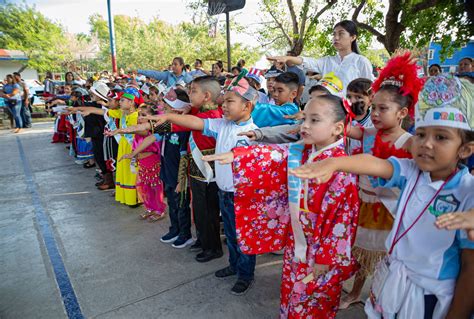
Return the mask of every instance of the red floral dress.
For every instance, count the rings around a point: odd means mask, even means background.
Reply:
[[[336,172],[327,183],[318,185],[311,181],[303,182],[303,191],[299,194],[300,204],[298,219],[303,231],[306,242],[306,261],[296,261],[295,256],[295,245],[288,200],[292,190],[288,185],[289,179],[287,175],[289,145],[259,145],[234,149],[234,162],[235,206],[237,234],[241,251],[250,254],[260,254],[285,248],[283,271],[282,276],[280,318],[334,318],[338,307],[343,281],[351,277],[359,267],[350,253],[356,233],[359,204],[356,176],[346,173]],[[312,161],[317,161],[332,157],[346,156],[342,144],[336,144],[312,156]],[[312,273],[315,263],[329,265],[329,272],[310,281],[302,280]],[[313,151],[307,145],[302,152],[302,163],[306,162]]]

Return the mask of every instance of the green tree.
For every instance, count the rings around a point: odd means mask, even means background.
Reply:
[[[6,3],[0,7],[0,31],[0,48],[23,51],[29,57],[28,66],[41,72],[52,70],[60,70],[63,62],[71,58],[71,52],[63,45],[66,41],[63,30],[61,26],[52,22],[34,8],[25,4],[16,5],[11,3]]]
[[[196,23],[183,23],[173,26],[155,18],[147,24],[138,18],[118,15],[114,17],[114,25],[118,66],[127,69],[144,69],[148,68],[157,69],[162,69],[167,67],[174,57],[179,56],[183,57],[188,64],[197,58],[213,63],[217,60],[224,60],[226,56],[226,43],[223,29],[219,29],[216,37],[208,37],[208,25],[203,21]],[[107,22],[99,15],[94,15],[89,18],[92,34],[97,36],[101,50],[100,57],[108,66],[110,58],[109,36]],[[238,58],[243,58],[253,64],[260,56],[260,51],[235,42],[232,47],[235,63]]]
[[[368,31],[382,44],[390,54],[399,48],[424,48],[432,41],[442,44],[442,55],[445,57],[456,48],[467,42],[474,33],[473,26],[468,20],[465,11],[465,1],[457,0],[388,0],[387,12],[384,18],[384,8],[379,1],[371,0],[358,0],[351,19],[360,27]],[[366,17],[359,21],[361,12]]]

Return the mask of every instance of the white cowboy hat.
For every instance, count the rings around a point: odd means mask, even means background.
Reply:
[[[90,89],[91,92],[100,98],[106,101],[108,101],[108,95],[110,90],[109,88],[104,82],[100,81],[96,81]]]

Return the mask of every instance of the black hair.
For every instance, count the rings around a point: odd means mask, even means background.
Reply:
[[[191,67],[189,64],[186,64],[184,68],[187,70],[189,69],[190,71]]]
[[[68,75],[70,74],[72,77],[74,82],[74,76],[73,72],[69,72],[71,71],[65,73],[65,79],[66,83],[68,83],[67,80]]]
[[[200,87],[203,91],[207,91],[211,93],[211,98],[213,103],[215,103],[221,92],[221,89],[219,81],[214,77],[212,76],[202,76],[196,78],[191,82],[200,86]]]
[[[462,60],[466,60],[470,61],[471,64],[473,61],[474,60],[470,57],[467,56],[462,58],[458,61],[461,62]]]
[[[182,64],[184,69],[185,62],[184,64],[184,59],[181,57],[177,57],[173,58],[173,61],[175,61],[175,60],[178,61],[181,66]]]
[[[373,82],[368,79],[364,78],[357,78],[349,83],[346,90],[348,92],[352,92],[360,94],[367,96],[370,96],[372,89],[371,87]],[[359,116],[365,114],[366,105],[365,102],[361,101],[357,101],[351,105],[351,108],[353,112],[356,116]]]
[[[190,102],[189,97],[185,90],[177,88],[176,87],[175,92],[178,100],[179,100],[183,102],[189,103]]]
[[[310,88],[308,93],[311,94],[313,92],[317,91],[324,92],[326,94],[331,94],[329,90],[325,87],[321,85],[317,84],[318,85],[315,85]]]
[[[244,59],[240,59],[237,64],[238,67],[243,68],[245,65],[246,61]]]
[[[283,83],[291,89],[293,90],[297,90],[299,86],[299,80],[298,75],[292,72],[285,72],[275,77],[275,82]]]
[[[217,65],[221,71],[222,73],[223,69],[223,62],[219,60],[215,63]]]
[[[202,65],[203,63],[204,62],[200,59],[195,59],[195,62],[197,62]]]
[[[330,94],[325,94],[327,95],[322,95],[317,97],[317,99],[322,99],[324,100],[331,106],[334,117],[335,122],[343,121],[345,126],[346,125],[345,120],[346,120],[347,112],[345,108],[344,107],[343,101],[340,97]]]
[[[340,27],[347,31],[351,36],[358,36],[358,31],[357,26],[353,21],[349,20],[344,20],[339,22],[335,25],[333,29],[334,29],[339,26]],[[357,54],[361,54],[360,53],[357,43],[357,39],[355,39],[351,44],[351,51]]]
[[[473,142],[474,140],[474,131],[472,131],[464,130],[460,129],[460,134],[462,142],[462,144],[467,144],[465,143]]]
[[[441,67],[439,64],[431,64],[428,69],[429,70],[433,67],[437,67],[438,68],[440,72],[442,72],[442,68]]]
[[[407,107],[405,108],[410,108],[413,103],[413,98],[410,94],[404,95],[402,94],[399,87],[395,85],[389,84],[385,85],[383,85],[379,90],[378,92],[382,92],[382,91],[386,92],[390,94],[392,98],[392,101],[398,104],[402,108]]]
[[[236,70],[240,73],[242,70],[242,68],[238,66],[233,66],[231,70],[233,72],[235,70]]]

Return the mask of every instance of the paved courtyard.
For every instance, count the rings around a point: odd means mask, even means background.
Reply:
[[[227,253],[220,259],[201,264],[194,260],[195,254],[186,249],[176,249],[160,242],[159,238],[167,232],[169,224],[168,218],[152,224],[138,220],[139,209],[132,209],[116,203],[109,192],[101,192],[95,188],[94,169],[85,170],[70,158],[63,144],[51,144],[52,123],[35,123],[33,129],[15,135],[5,130],[0,132],[0,161],[2,168],[0,177],[0,318],[150,318],[259,318],[278,318],[281,263],[280,256],[266,255],[257,257],[256,283],[249,293],[241,297],[232,296],[229,292],[234,280],[218,280],[212,273],[227,265]],[[337,318],[365,318],[362,303],[340,312]]]

